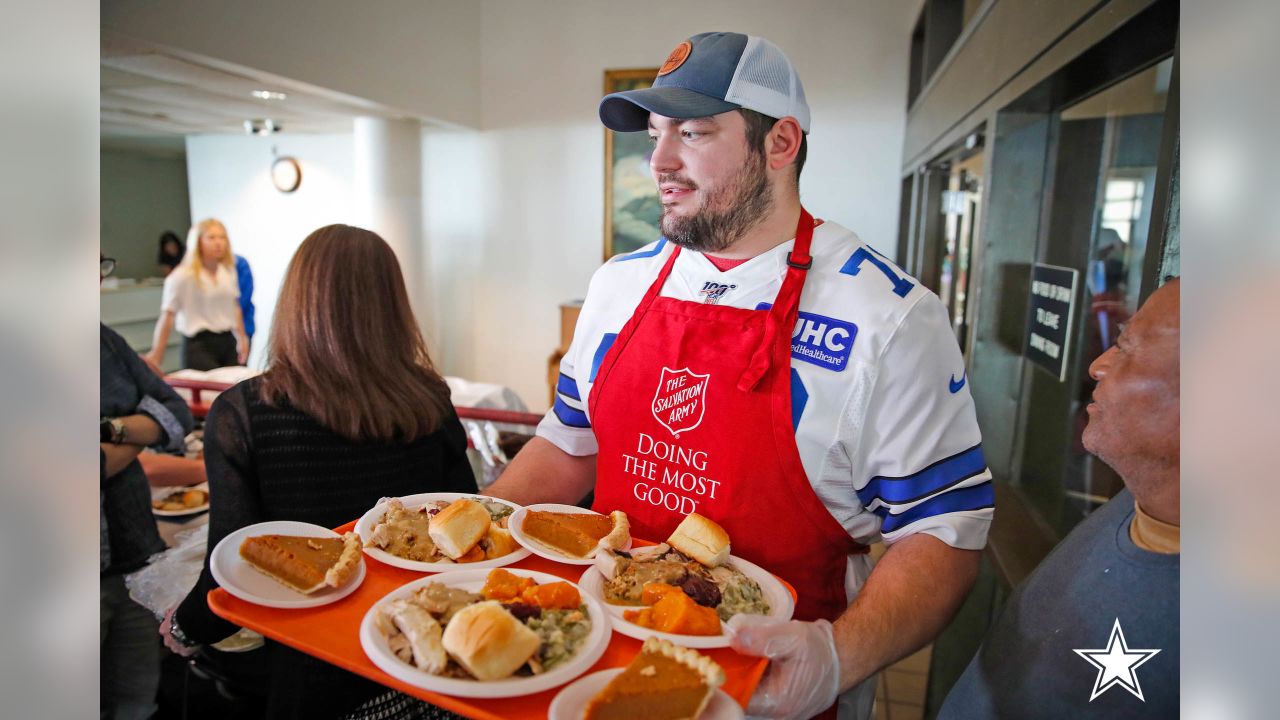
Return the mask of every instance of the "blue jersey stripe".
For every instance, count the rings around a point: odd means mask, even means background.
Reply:
[[[652,249],[645,251],[644,250],[624,255],[617,256],[611,261],[616,262],[623,262],[631,260],[646,258],[655,256],[661,253],[664,248],[667,241],[665,237],[662,237],[657,244]]]
[[[894,532],[912,523],[925,518],[956,512],[971,511],[994,507],[994,490],[990,480],[978,485],[944,493],[919,504],[900,514],[894,515],[889,513],[886,507],[879,508],[874,512],[883,518],[881,532],[886,534]]]
[[[561,373],[558,378],[556,391],[568,398],[577,401],[581,401],[576,383],[573,379]]]
[[[969,449],[939,461],[912,475],[900,477],[876,476],[863,488],[856,492],[864,506],[869,506],[877,497],[887,503],[899,504],[912,502],[934,494],[985,471],[987,466],[980,444]]]
[[[809,394],[799,374],[795,368],[790,368],[791,409],[793,428],[794,432],[797,428],[809,398]]]
[[[556,416],[562,424],[570,427],[581,428],[590,428],[591,426],[584,411],[575,409],[566,404],[561,398],[557,397],[553,406],[553,410]]]
[[[617,338],[618,333],[607,333],[602,336],[601,342],[594,355],[588,381],[594,383],[601,364],[607,353]]]

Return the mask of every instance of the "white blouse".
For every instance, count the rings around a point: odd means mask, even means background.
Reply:
[[[166,278],[163,289],[161,312],[173,311],[176,315],[175,328],[184,336],[191,337],[202,331],[223,332],[234,330],[238,326],[239,294],[238,278],[232,268],[219,264],[213,279],[203,272],[199,283],[187,266],[180,266]]]

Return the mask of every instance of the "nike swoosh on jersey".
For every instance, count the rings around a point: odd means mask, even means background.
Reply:
[[[958,393],[964,386],[967,380],[967,370],[961,374],[963,375],[958,382],[954,377],[954,375],[951,376],[949,382],[949,389],[952,394]]]

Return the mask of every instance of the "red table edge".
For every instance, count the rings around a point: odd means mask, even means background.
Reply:
[[[284,636],[255,621],[245,622],[243,617],[223,603],[228,600],[253,604],[237,599],[219,586],[207,594],[206,602],[214,614],[228,621],[253,630],[281,644],[300,651],[343,669],[466,717],[478,720],[509,720],[505,717],[490,713],[467,702],[483,701],[485,698],[463,698],[437,693],[401,681],[389,675],[373,664],[366,654],[360,658],[369,665],[359,667],[360,663]],[[751,697],[768,667],[768,659],[761,657],[745,674],[745,682],[738,693],[724,691],[745,710]],[[594,665],[581,675],[553,688],[532,695],[553,692],[557,694],[566,687],[586,676],[607,668],[599,668]],[[794,587],[785,580],[774,575],[790,593],[794,602],[798,597]],[[355,528],[356,521],[352,521],[333,529],[340,534]],[[366,555],[364,560],[379,562]],[[618,634],[612,628],[611,633]]]
[[[203,401],[202,391],[219,392],[228,390],[235,385],[227,382],[178,377],[167,373],[163,378],[171,387],[190,390],[191,398],[187,405],[196,418],[205,418],[212,404]],[[544,416],[538,414],[491,408],[454,407],[459,419],[470,419],[518,425],[537,426]]]

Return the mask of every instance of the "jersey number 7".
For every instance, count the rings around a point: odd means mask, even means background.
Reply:
[[[860,273],[861,267],[864,261],[869,261],[892,282],[894,294],[904,299],[914,286],[912,282],[896,274],[884,259],[866,247],[859,247],[839,271],[855,277]]]

